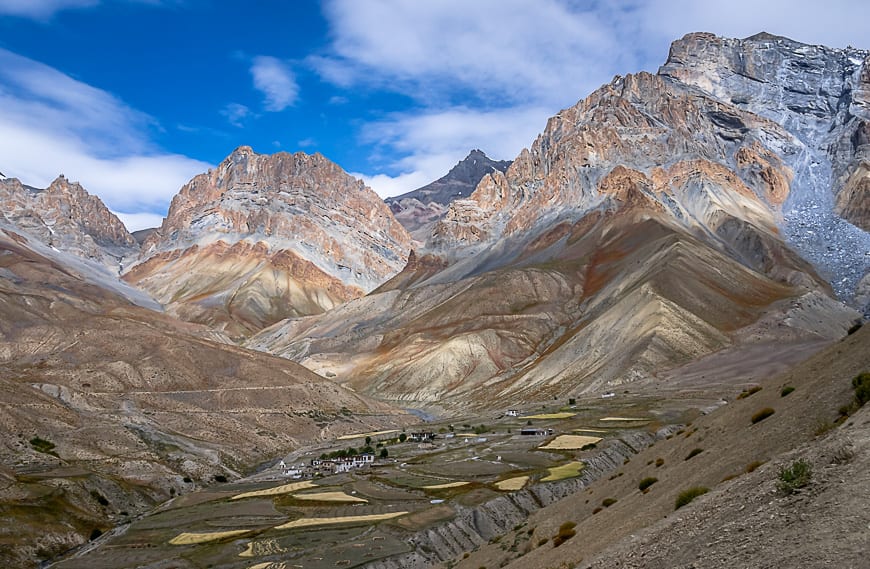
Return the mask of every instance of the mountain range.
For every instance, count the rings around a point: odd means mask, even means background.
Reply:
[[[249,470],[278,452],[348,432],[411,424],[406,408],[450,416],[579,395],[632,389],[637,382],[666,383],[686,367],[713,355],[737,361],[762,347],[773,360],[802,345],[822,346],[843,337],[870,309],[870,52],[808,45],[765,33],[739,40],[694,32],[675,42],[659,72],[622,75],[550,118],[540,135],[512,161],[494,161],[476,149],[436,182],[386,201],[321,154],[258,154],[245,145],[180,189],[160,227],[132,235],[98,198],[61,175],[44,190],[0,178],[0,363],[5,404],[0,409],[3,434],[0,507],[28,535],[47,535],[18,559],[45,557],[82,542],[90,528],[142,512],[185,488]],[[109,500],[111,508],[93,500],[95,493]],[[42,514],[56,513],[48,527]]]

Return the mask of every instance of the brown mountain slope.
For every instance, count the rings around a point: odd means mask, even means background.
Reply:
[[[404,414],[355,394],[291,362],[204,339],[211,332],[138,307],[112,291],[66,267],[64,255],[32,244],[27,237],[8,229],[0,237],[0,390],[3,394],[0,409],[0,477],[3,481],[0,497],[2,559],[6,566],[32,566],[86,540],[94,529],[104,530],[175,495],[212,482],[215,476],[234,477],[269,458],[306,443],[350,431],[366,430],[409,421]]]
[[[737,399],[688,425],[684,431],[643,451],[619,468],[611,479],[592,482],[587,488],[532,514],[521,531],[507,533],[495,542],[512,544],[518,539],[526,546],[512,553],[494,542],[449,565],[462,569],[484,566],[517,568],[574,567],[686,568],[691,567],[862,567],[866,550],[870,480],[867,476],[870,409],[865,407],[831,432],[827,431],[853,397],[851,377],[870,368],[870,331],[867,326],[784,373],[758,382],[763,390],[743,399]],[[792,497],[775,490],[779,469],[800,458],[810,462],[815,473],[811,486]],[[694,486],[708,487],[712,491],[675,512],[675,499],[680,492]],[[565,521],[576,522],[576,536],[554,548],[551,538]],[[753,425],[752,415],[768,406],[776,413]],[[639,481],[647,476],[659,479],[644,493],[638,489]],[[784,385],[796,388],[787,397],[780,396]],[[605,498],[617,500],[611,507],[600,508]],[[703,451],[686,460],[695,447]],[[750,474],[745,471],[758,463],[763,463]]]

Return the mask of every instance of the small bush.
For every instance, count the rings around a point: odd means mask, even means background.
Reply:
[[[47,440],[43,439],[38,436],[35,436],[29,441],[33,449],[37,451],[45,454],[49,454],[53,456],[58,457],[57,453],[54,450],[56,446],[55,444]]]
[[[596,448],[598,444],[594,443],[590,443],[583,445],[580,450],[583,451],[591,450]]]
[[[853,378],[852,385],[855,391],[855,400],[858,406],[860,407],[870,401],[870,372],[863,372]]]
[[[737,397],[737,399],[744,399],[764,389],[760,386],[754,386],[743,390]]]
[[[89,539],[89,541],[93,541],[99,538],[104,533],[98,528],[94,528],[90,534]]]
[[[183,482],[186,483],[192,483],[192,479],[188,476],[184,476],[186,477],[183,477]]]
[[[595,507],[597,508],[593,509],[592,514],[594,515],[602,511],[604,509],[601,507]]]
[[[754,414],[751,419],[752,424],[755,424],[769,417],[775,413],[774,408],[766,407],[761,409]]]
[[[675,503],[675,510],[680,508],[690,503],[697,497],[709,492],[709,488],[703,487],[692,487],[680,493],[677,497]]]
[[[762,465],[764,463],[761,461],[754,461],[746,465],[744,470],[746,473],[750,473],[755,471],[758,467]]]
[[[732,474],[725,476],[722,480],[722,482],[726,482],[734,479],[738,477],[740,475],[738,474]]]
[[[576,535],[576,522],[569,521],[562,524],[559,529],[557,535],[553,537],[553,543],[554,547],[558,547],[563,543]]]
[[[641,492],[645,491],[651,486],[659,480],[655,477],[647,477],[642,479],[639,483],[638,487]]]
[[[407,439],[407,435],[404,433],[400,433],[400,434],[398,438],[400,443],[404,443]]]
[[[665,462],[663,458],[657,458],[655,462],[655,465],[657,468],[662,466],[664,463]]]
[[[794,392],[795,388],[792,386],[784,386],[781,391],[780,394],[781,397],[785,397]]]
[[[221,474],[220,474],[213,476],[214,481],[220,483],[226,483],[228,480],[226,476]]]
[[[540,547],[546,544],[549,540],[549,538],[545,537],[539,540],[537,545]]]
[[[777,485],[778,489],[786,494],[791,494],[801,488],[805,487],[809,484],[812,477],[812,469],[811,464],[801,459],[792,463],[790,466],[781,468],[779,474],[779,479]]]
[[[613,498],[607,498],[602,501],[602,506],[606,508],[609,507],[617,502],[617,499]]]
[[[685,460],[687,461],[694,457],[703,452],[703,449],[699,448],[695,448],[686,456]]]

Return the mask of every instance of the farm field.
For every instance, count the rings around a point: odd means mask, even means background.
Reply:
[[[525,492],[536,485],[557,484],[585,477],[585,460],[634,431],[650,432],[656,404],[655,400],[612,401],[586,401],[569,409],[543,407],[519,416],[468,417],[463,420],[432,422],[409,428],[409,432],[431,432],[432,438],[424,442],[400,440],[400,431],[386,430],[342,437],[310,449],[297,449],[247,478],[177,497],[158,510],[104,536],[88,553],[62,559],[55,568],[109,569],[121,566],[148,566],[172,561],[179,566],[195,568],[301,567],[318,569],[358,566],[412,551],[407,540],[415,533],[445,523],[506,493]],[[304,465],[337,454],[357,453],[364,439],[378,455],[385,448],[388,454],[370,465],[337,474],[305,470]],[[288,480],[286,471],[276,465],[282,459],[293,472],[308,472],[303,479]],[[530,424],[535,435],[520,434]],[[669,409],[669,419],[679,418]]]

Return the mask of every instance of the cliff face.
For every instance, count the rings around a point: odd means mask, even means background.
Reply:
[[[350,379],[356,389],[406,401],[481,405],[607,389],[642,378],[724,348],[737,349],[746,342],[839,337],[857,314],[832,297],[849,298],[870,264],[868,233],[836,216],[834,196],[842,195],[836,168],[847,171],[865,142],[857,116],[865,53],[808,46],[762,35],[745,40],[726,40],[696,33],[677,42],[660,74],[640,73],[617,78],[553,118],[527,151],[523,150],[506,171],[487,174],[468,198],[453,200],[407,268],[373,294],[322,316],[274,326],[253,339],[251,344]],[[754,96],[743,85],[770,84]],[[752,71],[728,68],[757,59]],[[848,148],[831,141],[858,141]]]
[[[775,121],[797,140],[794,148],[775,149],[794,174],[789,197],[784,205],[781,227],[789,245],[814,264],[843,298],[851,297],[857,283],[870,267],[870,257],[864,254],[870,247],[870,194],[867,190],[870,180],[870,52],[850,48],[842,49],[808,45],[763,33],[743,40],[720,38],[711,34],[695,33],[673,43],[668,59],[658,74],[680,81],[735,107]]]
[[[113,273],[117,275],[122,257],[135,253],[138,249],[138,244],[122,223],[103,203],[97,196],[91,195],[77,182],[71,182],[63,176],[58,176],[47,189],[37,189],[23,184],[17,179],[0,179],[0,202],[5,220],[48,246],[103,265]]]
[[[376,194],[321,155],[290,154],[260,155],[248,147],[239,147],[215,169],[192,179],[174,198],[162,227],[143,241],[141,259],[125,273],[124,279],[145,289],[180,317],[225,328],[233,335],[244,335],[283,318],[318,313],[368,292],[405,266],[411,238]]]

